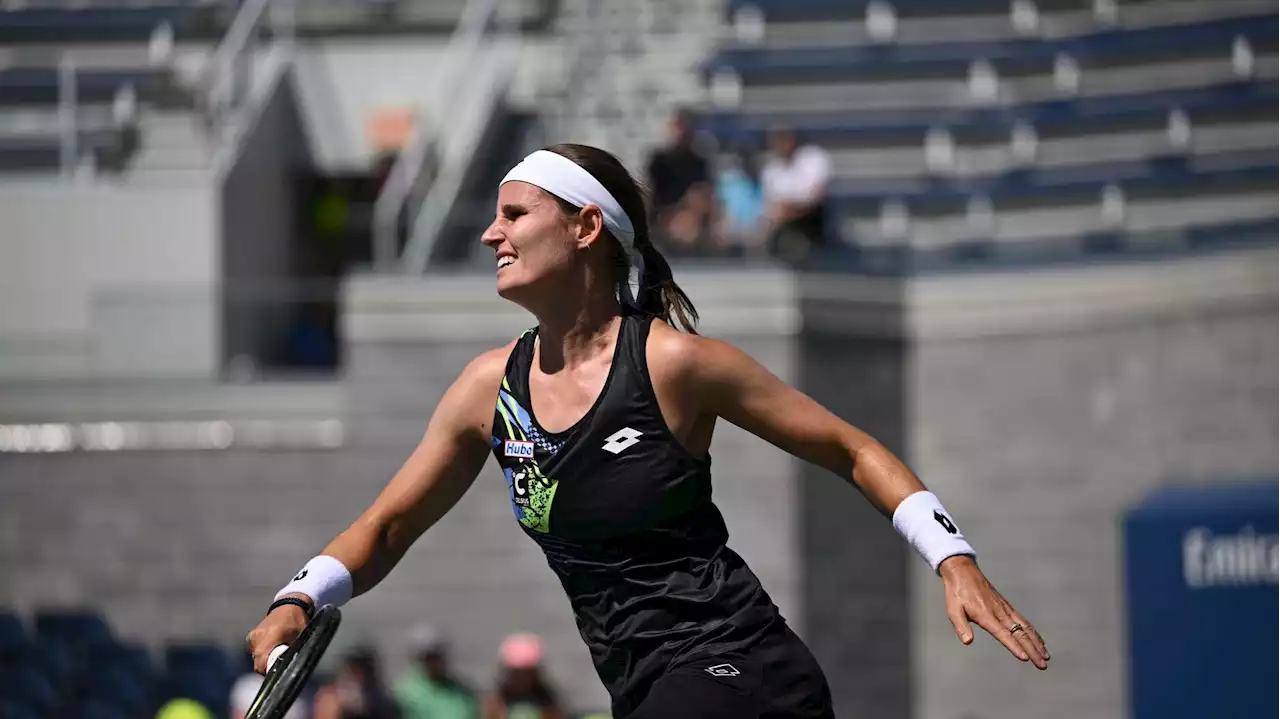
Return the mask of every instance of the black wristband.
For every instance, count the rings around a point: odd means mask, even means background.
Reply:
[[[314,609],[310,603],[302,599],[295,597],[283,597],[273,602],[268,609],[268,615],[277,608],[289,605],[296,606],[302,609],[308,620],[313,617]]]

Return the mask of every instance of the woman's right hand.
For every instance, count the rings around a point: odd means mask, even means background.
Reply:
[[[293,605],[283,605],[270,612],[248,635],[246,641],[254,662],[254,670],[261,674],[266,674],[269,653],[277,646],[291,644],[307,625],[307,616],[301,608]]]

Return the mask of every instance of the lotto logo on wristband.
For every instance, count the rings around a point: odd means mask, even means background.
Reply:
[[[504,440],[504,456],[511,458],[531,459],[534,458],[534,443],[526,441]]]
[[[933,514],[935,520],[950,534],[957,534],[958,530],[952,520],[940,511],[935,510]]]

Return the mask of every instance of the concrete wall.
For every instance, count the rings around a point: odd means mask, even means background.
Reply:
[[[1123,511],[1156,485],[1171,482],[1218,482],[1277,473],[1277,370],[1276,254],[1264,251],[1167,266],[1146,266],[1093,273],[1074,314],[1040,323],[974,323],[960,336],[922,329],[911,363],[910,427],[913,465],[942,498],[977,549],[988,577],[1040,628],[1053,653],[1052,667],[1042,675],[984,636],[968,649],[959,644],[946,618],[938,581],[920,561],[912,561],[913,666],[918,703],[914,716],[924,719],[982,719],[1012,716],[1114,719],[1127,716],[1121,525]],[[1048,275],[1039,287],[1000,288],[1006,303],[1034,307],[1055,279]],[[991,295],[975,286],[956,291],[950,303],[957,313]],[[1089,312],[1090,297],[1111,303],[1112,311]]]
[[[197,375],[209,373],[214,348],[212,287],[220,269],[216,246],[218,227],[213,188],[198,181],[175,187],[133,187],[101,183],[85,186],[43,181],[6,183],[0,190],[0,236],[4,248],[0,261],[0,377],[60,377],[82,375]],[[185,341],[175,344],[175,332]]]
[[[1277,372],[1276,251],[1263,249],[1164,262],[928,277],[902,282],[832,275],[807,277],[799,289],[804,318],[801,386],[847,420],[866,429],[905,459],[948,506],[977,548],[991,580],[1046,634],[1054,654],[1053,666],[1045,675],[1019,663],[983,634],[969,649],[959,644],[945,614],[939,581],[856,494],[815,468],[802,467],[804,602],[811,643],[832,682],[839,715],[941,719],[992,719],[1009,716],[1118,718],[1126,714],[1119,530],[1123,510],[1157,484],[1173,481],[1221,481],[1275,474],[1277,467]]]
[[[828,677],[840,717],[908,717],[912,697],[911,648],[906,640],[911,620],[907,568],[911,552],[890,526],[846,480],[797,459],[792,463],[802,491],[801,513],[795,520],[804,538],[799,557],[803,567],[803,605],[809,645]],[[841,333],[808,327],[799,341],[804,371],[797,385],[843,419],[871,434],[900,456],[907,456],[908,343],[899,337],[853,338]]]

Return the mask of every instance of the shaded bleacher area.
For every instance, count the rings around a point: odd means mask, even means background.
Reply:
[[[238,673],[245,670],[220,646],[208,643],[174,643],[155,655],[142,645],[118,639],[100,615],[89,611],[37,611],[27,620],[15,613],[0,610],[0,717],[7,719],[125,719],[154,716],[158,708],[171,698],[195,699],[219,717],[227,716],[229,689]]]
[[[1199,252],[1213,247],[1277,241],[1277,17],[1275,4],[1253,0],[1151,0],[1115,3],[1098,0],[944,1],[731,0],[727,5],[732,35],[702,67],[715,107],[701,124],[723,150],[761,146],[771,128],[788,127],[831,152],[834,176],[829,195],[830,241],[837,249],[820,258],[825,265],[851,263],[862,269],[889,273],[1096,257]]]
[[[0,43],[126,42],[146,39],[158,25],[172,25],[179,39],[218,39],[226,31],[240,0],[9,0],[0,3]],[[363,35],[435,34],[453,31],[467,0],[297,0],[293,19],[300,35],[358,34]],[[559,0],[501,0],[504,22],[524,30],[536,31],[549,27]]]
[[[172,117],[199,109],[207,80],[200,72],[202,59],[227,32],[239,3],[222,0],[0,0],[0,174],[47,174],[58,171],[66,160],[61,153],[63,117],[57,107],[68,83],[60,85],[59,66],[69,60],[74,67],[77,148],[72,162],[79,164],[91,159],[98,168],[127,170],[137,151],[151,145],[137,114],[152,109]],[[267,33],[289,19],[298,36],[447,34],[456,27],[467,0],[302,0],[290,16],[285,2],[274,2],[268,9]],[[502,22],[529,32],[548,28],[555,12],[556,0],[502,0]],[[195,59],[195,66],[180,67],[171,51],[182,46],[184,59]],[[119,98],[127,92],[134,111],[122,112]],[[192,132],[179,132],[186,141]]]
[[[213,36],[229,12],[225,6],[191,0],[167,0],[163,2],[127,2],[123,0],[98,0],[67,2],[60,0],[27,0],[0,4],[0,173],[11,176],[21,174],[47,174],[60,171],[67,161],[77,167],[90,160],[98,169],[127,170],[140,145],[138,116],[141,109],[183,114],[197,107],[196,90],[172,62],[171,50],[175,41],[203,34]],[[62,142],[67,122],[73,121],[77,140],[72,157],[62,156]]]

